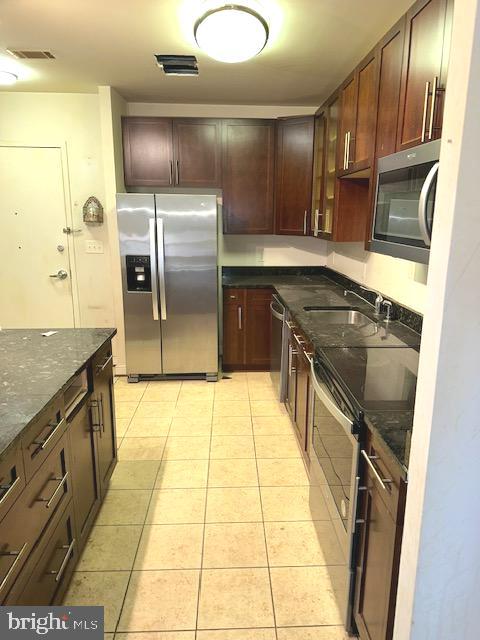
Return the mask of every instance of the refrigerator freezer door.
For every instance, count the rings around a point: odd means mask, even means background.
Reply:
[[[117,214],[120,248],[125,325],[126,365],[128,375],[155,374],[162,374],[161,329],[159,317],[155,206],[154,196],[146,194],[117,194]]]
[[[157,235],[159,286],[161,307],[163,374],[189,374],[216,373],[218,369],[217,268],[217,204],[215,195],[156,194]]]

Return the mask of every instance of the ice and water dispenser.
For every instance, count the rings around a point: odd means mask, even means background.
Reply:
[[[130,255],[126,255],[126,262],[127,286],[129,292],[151,292],[151,281],[150,256]]]

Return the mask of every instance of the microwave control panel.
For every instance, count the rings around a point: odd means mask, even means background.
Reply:
[[[127,288],[128,292],[151,292],[151,281],[150,256],[140,255],[126,255],[126,262]]]

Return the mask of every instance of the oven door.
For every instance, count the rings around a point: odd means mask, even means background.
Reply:
[[[334,590],[340,612],[347,630],[351,630],[352,624],[355,525],[359,479],[358,466],[360,447],[358,439],[352,432],[353,422],[353,414],[349,411],[340,394],[334,394],[331,387],[322,376],[322,371],[317,371],[312,361],[311,377],[310,440],[309,439],[311,488],[310,501],[318,500],[319,490],[327,505],[331,523],[336,535],[343,560],[342,568],[332,567],[332,582],[338,586]],[[319,530],[319,541],[322,546],[322,534]]]
[[[374,221],[372,230],[371,249],[377,252],[420,262],[428,263],[435,202],[438,167],[439,140],[421,147],[382,158],[378,162],[378,170]]]

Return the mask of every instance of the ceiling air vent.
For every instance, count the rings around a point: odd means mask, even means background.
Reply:
[[[40,60],[43,59],[55,59],[55,57],[50,51],[32,50],[17,50],[8,48],[7,51],[13,56],[18,59]]]
[[[187,76],[198,76],[199,72],[196,56],[186,55],[166,55],[154,54],[158,66],[161,67],[166,75]]]

